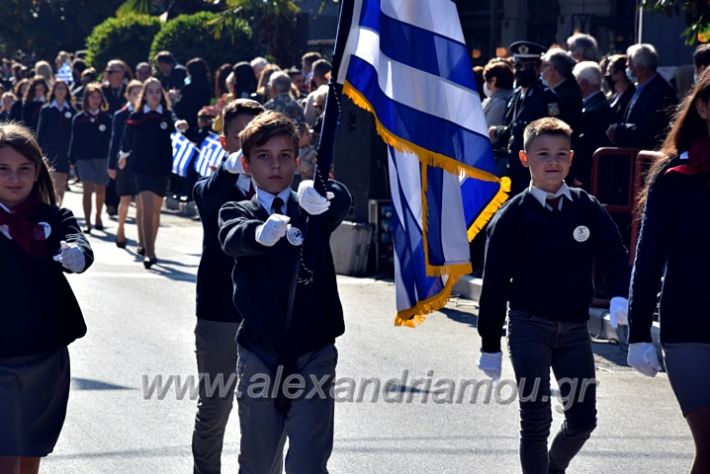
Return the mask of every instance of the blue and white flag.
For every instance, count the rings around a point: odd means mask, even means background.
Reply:
[[[424,315],[444,306],[456,281],[462,276],[472,271],[468,244],[505,200],[510,184],[508,178],[498,179],[485,121],[455,3],[450,0],[344,0],[352,4],[352,17],[344,53],[338,69],[337,82],[343,84],[343,92],[358,105],[373,114],[378,132],[389,146],[390,178],[394,208],[395,276],[397,292],[397,325],[415,326],[424,320]]]
[[[186,177],[189,165],[190,165],[197,149],[196,146],[181,133],[177,132],[173,132],[171,135],[173,158],[172,173],[182,177]]]
[[[205,177],[210,176],[213,172],[212,167],[216,167],[220,164],[227,153],[220,142],[218,134],[210,133],[203,141],[200,146],[198,159],[195,164],[195,169],[201,176]]]

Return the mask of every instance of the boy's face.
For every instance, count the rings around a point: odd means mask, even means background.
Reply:
[[[533,185],[542,190],[553,193],[557,191],[568,174],[574,153],[570,149],[570,141],[567,137],[558,135],[547,135],[543,134],[534,139],[527,151],[522,150],[518,153],[523,166],[529,167]]]
[[[242,157],[242,164],[246,174],[250,174],[258,187],[274,195],[279,193],[290,186],[298,164],[297,154],[291,137],[284,135],[279,135],[273,137],[264,144],[256,146],[250,150],[249,159]]]
[[[220,138],[223,147],[229,154],[239,151],[241,148],[241,143],[238,135],[243,131],[246,126],[254,117],[247,114],[240,114],[229,122],[225,127],[224,134]]]

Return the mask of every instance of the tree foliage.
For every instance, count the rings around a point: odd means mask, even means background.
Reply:
[[[254,49],[251,30],[245,21],[241,19],[236,19],[222,25],[221,33],[217,39],[215,35],[215,24],[221,15],[215,13],[202,12],[192,15],[181,15],[174,19],[167,22],[155,37],[151,45],[150,56],[154,57],[160,50],[167,50],[172,52],[180,63],[195,57],[201,57],[207,62],[211,70],[216,70],[222,63],[233,63],[243,60],[249,60],[254,54]]]
[[[91,34],[86,40],[88,49],[87,54],[87,62],[97,68],[103,68],[110,59],[119,58],[125,60],[132,68],[139,62],[148,60],[151,43],[161,28],[161,22],[159,18],[145,15],[129,15],[118,18],[110,18],[95,27]]]
[[[84,48],[84,40],[94,27],[112,14],[123,0],[1,0],[0,4],[0,51],[13,56],[17,50],[35,54],[39,58],[53,59],[59,50],[75,51]]]

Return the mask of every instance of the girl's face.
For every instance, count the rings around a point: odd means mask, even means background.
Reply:
[[[127,100],[135,107],[137,103],[140,96],[140,91],[141,91],[140,87],[133,87],[127,95]]]
[[[162,88],[160,84],[156,83],[152,83],[147,86],[145,96],[145,101],[148,106],[152,109],[156,109],[161,102],[162,92]]]
[[[54,94],[55,99],[59,102],[62,102],[66,99],[67,95],[67,91],[68,93],[66,86],[62,82],[55,87]]]
[[[0,148],[0,203],[11,209],[22,203],[28,198],[39,175],[39,171],[38,166],[10,146],[4,146]]]
[[[89,95],[88,100],[89,109],[93,111],[97,110],[100,107],[101,103],[101,96],[99,92],[98,91],[94,91]]]
[[[37,84],[35,88],[35,98],[38,98],[46,96],[46,91],[47,93],[45,86],[42,84]]]

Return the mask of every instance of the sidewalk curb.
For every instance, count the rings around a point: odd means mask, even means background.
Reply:
[[[614,340],[619,341],[619,336],[616,330],[611,327],[609,314],[607,309],[591,307],[590,310],[590,318],[588,322],[589,332],[595,339]],[[453,288],[453,293],[470,300],[477,301],[480,299],[482,279],[467,275],[460,278],[460,279]],[[654,322],[652,328],[652,335],[653,341],[657,348],[658,354],[662,354],[659,335],[659,331],[660,327],[658,322]]]

